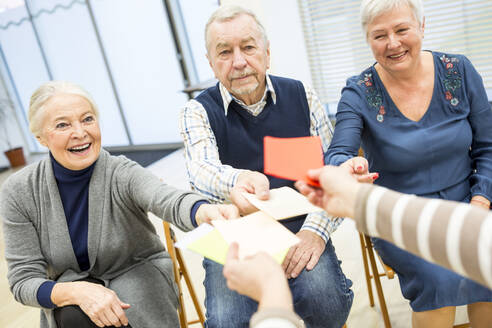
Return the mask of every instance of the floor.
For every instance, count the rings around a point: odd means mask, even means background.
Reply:
[[[332,237],[339,258],[342,262],[343,271],[353,281],[354,301],[347,323],[348,328],[375,328],[384,327],[377,300],[375,307],[371,308],[369,304],[359,241],[358,234],[353,223],[346,219]],[[8,287],[6,276],[7,271],[4,256],[3,235],[0,233],[0,328],[34,328],[39,327],[39,309],[26,307],[14,301]],[[402,298],[397,279],[390,280],[383,278],[382,283],[393,328],[406,328],[411,327],[411,313],[407,301]],[[188,189],[182,150],[179,150],[148,167],[149,170],[169,184],[184,189]],[[203,304],[204,290],[202,283],[204,275],[200,256],[190,252],[184,252],[184,257],[199,297]],[[460,307],[457,312],[456,324],[467,322],[466,308]],[[186,308],[191,319],[196,317],[189,295],[185,295]],[[152,215],[151,219],[160,235],[163,236],[162,221]],[[13,169],[0,173],[0,185],[14,171]],[[178,240],[183,233],[177,231]],[[191,327],[199,327],[198,324]]]

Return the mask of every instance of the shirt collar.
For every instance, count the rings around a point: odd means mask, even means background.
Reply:
[[[227,116],[228,110],[228,108],[230,104],[233,100],[235,101],[242,106],[244,103],[234,97],[226,88],[223,84],[219,82],[219,88],[223,103],[225,115]],[[266,97],[266,96],[269,91],[272,98],[273,103],[276,104],[276,94],[271,81],[269,74],[266,74],[266,87],[265,92],[263,96],[260,100],[259,102],[263,101]]]

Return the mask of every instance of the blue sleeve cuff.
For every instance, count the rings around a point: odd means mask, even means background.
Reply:
[[[56,306],[51,300],[51,296],[52,290],[56,282],[52,281],[46,281],[40,286],[37,292],[37,298],[38,302],[42,307],[47,308],[55,308]]]
[[[490,201],[492,201],[492,179],[488,178],[487,176],[481,175],[475,173],[475,174],[472,175],[470,179],[471,189],[470,189],[472,197],[478,195],[480,195],[486,198]]]
[[[198,227],[195,216],[196,216],[196,213],[199,207],[204,204],[211,204],[207,201],[203,200],[199,201],[198,201],[192,206],[191,211],[190,217],[191,217],[192,224],[194,227]]]

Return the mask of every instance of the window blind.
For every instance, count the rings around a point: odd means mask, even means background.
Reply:
[[[361,27],[359,16],[360,0],[298,0],[308,54],[313,84],[323,103],[328,104],[337,102],[340,97],[340,93],[348,77],[358,74],[367,67],[375,62],[373,56]],[[492,0],[423,0],[425,23],[425,35],[423,45],[424,49],[467,55],[484,80],[485,87],[492,90]]]

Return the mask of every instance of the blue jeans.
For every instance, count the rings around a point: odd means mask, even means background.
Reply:
[[[317,328],[342,327],[346,321],[353,301],[353,293],[350,289],[352,282],[346,278],[341,269],[332,244],[330,239],[314,270],[309,271],[303,270],[297,278],[289,280],[289,285],[292,292],[295,312],[303,319],[308,328]],[[205,328],[249,328],[249,321],[254,312],[256,312],[258,304],[253,300],[228,289],[222,272],[223,266],[205,258],[203,264],[206,273],[204,283],[206,291],[205,305],[207,310]]]

